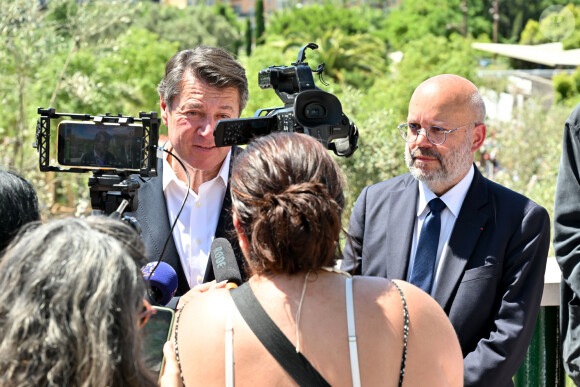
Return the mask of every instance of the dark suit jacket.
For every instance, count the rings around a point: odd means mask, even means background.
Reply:
[[[543,289],[543,282],[550,237],[550,222],[546,210],[523,196],[484,178],[476,167],[474,178],[465,199],[452,232],[440,276],[432,295],[447,314],[458,335],[464,358],[465,386],[509,386],[525,355],[534,330]],[[418,182],[409,173],[365,188],[357,200],[350,220],[349,231],[353,239],[354,252],[347,244],[342,269],[352,270],[355,262],[359,274],[384,277],[391,279],[406,279],[409,262],[418,195]]]
[[[162,259],[174,268],[178,277],[178,288],[176,296],[180,296],[186,293],[190,288],[184,273],[181,263],[171,231],[171,227],[167,213],[167,209],[162,187],[163,161],[160,157],[158,161],[158,176],[148,179],[140,179],[141,184],[138,193],[138,207],[135,213],[126,213],[126,215],[135,217],[142,228],[142,236],[146,246],[146,255],[152,261],[158,260],[168,237],[170,236],[167,248]],[[245,279],[244,260],[235,232],[232,220],[230,186],[228,181],[223,203],[215,233],[215,238],[223,237],[229,240],[232,245],[243,279]],[[215,279],[212,262],[208,260],[203,282],[207,282]],[[242,150],[238,147],[232,147],[232,155],[230,159],[230,176],[235,158]]]
[[[563,278],[561,286],[560,315],[560,323],[564,369],[577,385],[580,385],[580,105],[578,105],[565,123],[563,138],[562,152],[558,176],[554,210],[554,238],[553,242],[556,258],[562,271]]]

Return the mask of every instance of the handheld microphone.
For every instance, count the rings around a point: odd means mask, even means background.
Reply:
[[[215,238],[211,246],[210,256],[216,281],[218,283],[224,280],[228,281],[226,288],[230,289],[236,287],[242,283],[241,275],[235,256],[233,249],[229,241],[224,238]]]
[[[151,290],[150,295],[152,301],[164,306],[167,305],[177,291],[178,283],[177,275],[174,269],[168,263],[164,262],[153,261],[149,263],[141,269],[144,279],[148,281]],[[155,267],[159,262],[159,266]]]

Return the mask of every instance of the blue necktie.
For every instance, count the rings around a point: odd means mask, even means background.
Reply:
[[[419,287],[426,292],[430,293],[432,287],[440,233],[441,225],[441,212],[446,206],[444,202],[439,198],[435,198],[428,203],[430,210],[425,219],[422,226],[410,280],[409,282]]]

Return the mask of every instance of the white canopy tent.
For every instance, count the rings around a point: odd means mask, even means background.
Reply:
[[[502,44],[490,43],[473,43],[472,47],[480,50],[539,64],[553,67],[566,66],[580,66],[580,49],[563,50],[561,41],[554,43],[535,45]]]

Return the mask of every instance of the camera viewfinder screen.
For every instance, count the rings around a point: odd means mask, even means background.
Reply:
[[[94,169],[125,169],[138,171],[141,165],[143,142],[143,127],[139,124],[128,125],[108,124],[80,121],[63,121],[58,125],[57,156],[59,164],[65,166]]]

